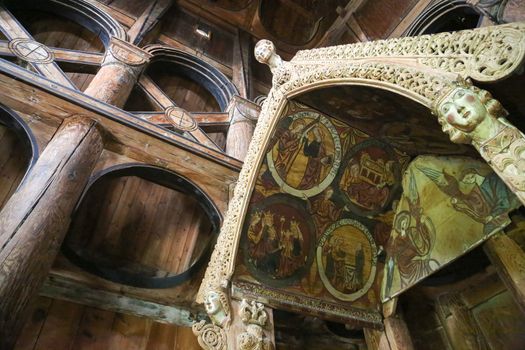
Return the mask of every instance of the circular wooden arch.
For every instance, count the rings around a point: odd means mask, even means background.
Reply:
[[[182,193],[195,198],[210,221],[212,228],[212,234],[217,236],[222,218],[218,209],[208,196],[199,187],[189,180],[171,171],[161,168],[138,163],[129,163],[108,168],[94,175],[86,187],[74,211],[76,213],[92,187],[97,183],[105,178],[112,177],[135,176]],[[213,248],[215,240],[210,240],[193,262],[186,270],[180,273],[174,273],[167,271],[160,273],[163,277],[155,277],[139,273],[133,273],[128,270],[111,268],[86,259],[73,248],[69,246],[67,238],[62,246],[62,251],[67,258],[76,265],[89,272],[111,281],[135,287],[156,289],[173,287],[191,279],[207,262]]]

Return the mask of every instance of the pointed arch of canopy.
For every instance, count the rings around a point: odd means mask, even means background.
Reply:
[[[312,90],[330,86],[345,85],[356,85],[369,86],[390,91],[411,99],[431,109],[434,101],[455,86],[458,77],[465,79],[470,78],[480,82],[493,82],[501,80],[513,74],[523,63],[525,55],[525,22],[458,32],[379,41],[301,51],[289,62],[282,61],[276,54],[272,43],[263,40],[255,47],[255,56],[260,62],[268,64],[273,74],[273,86],[264,104],[232,199],[213,254],[197,298],[197,302],[203,302],[205,294],[211,290],[221,290],[227,286],[234,271],[236,253],[239,245],[241,230],[260,165],[271,136],[289,99]]]

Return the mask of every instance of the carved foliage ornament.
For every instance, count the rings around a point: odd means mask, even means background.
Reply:
[[[242,169],[219,236],[197,298],[197,302],[203,302],[205,293],[210,290],[221,290],[227,287],[234,270],[234,258],[238,247],[243,219],[261,160],[272,131],[277,123],[280,111],[286,103],[286,98],[296,93],[331,83],[336,84],[352,81],[397,92],[430,107],[432,102],[454,87],[453,75],[446,72],[458,73],[463,76],[471,76],[479,80],[492,81],[503,78],[517,69],[525,54],[525,23],[512,24],[460,32],[339,46],[298,52],[291,62],[284,62],[276,55],[274,45],[262,40],[256,47],[256,58],[261,62],[269,64],[274,76],[273,86],[264,104]],[[434,68],[430,70],[407,65],[389,63],[379,58],[395,56],[398,63],[400,57],[419,61]]]

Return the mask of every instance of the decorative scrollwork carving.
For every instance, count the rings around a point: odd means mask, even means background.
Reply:
[[[299,51],[290,62],[295,66],[305,64],[339,65],[343,61],[351,61],[394,57],[398,60],[412,60],[435,69],[459,74],[465,78],[469,77],[479,81],[495,81],[501,79],[515,71],[522,63],[525,52],[525,23],[512,23],[504,25],[467,30],[458,32],[400,38],[322,48],[310,50]]]
[[[198,344],[205,350],[227,350],[227,345],[225,332],[222,328],[212,324],[207,324],[204,320],[193,324],[192,329],[193,333],[197,336]]]

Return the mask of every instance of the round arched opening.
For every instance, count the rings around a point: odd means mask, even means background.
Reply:
[[[146,288],[167,288],[183,283],[200,271],[208,257],[220,224],[220,214],[213,204],[199,188],[189,181],[172,172],[159,168],[132,164],[109,169],[100,174],[90,183],[76,209],[70,229],[63,245],[63,252],[73,263],[94,274],[117,283]]]
[[[0,106],[0,148],[2,152],[0,159],[0,210],[19,186],[23,180],[25,175],[38,156],[38,148],[32,132],[22,119],[12,111],[6,108]]]
[[[88,2],[82,2],[70,0],[28,1],[6,1],[3,5],[6,9],[4,16],[10,20],[5,23],[12,23],[11,27],[6,25],[1,28],[5,39],[8,43],[9,49],[2,53],[3,57],[25,68],[67,87],[84,91],[87,87],[100,67],[104,52],[112,37],[126,39],[126,34],[121,26],[107,14]]]
[[[426,34],[434,34],[444,32],[448,32],[478,28],[483,17],[472,5],[463,0],[441,0],[433,3],[426,8],[413,22],[405,32],[405,36],[414,36]]]

